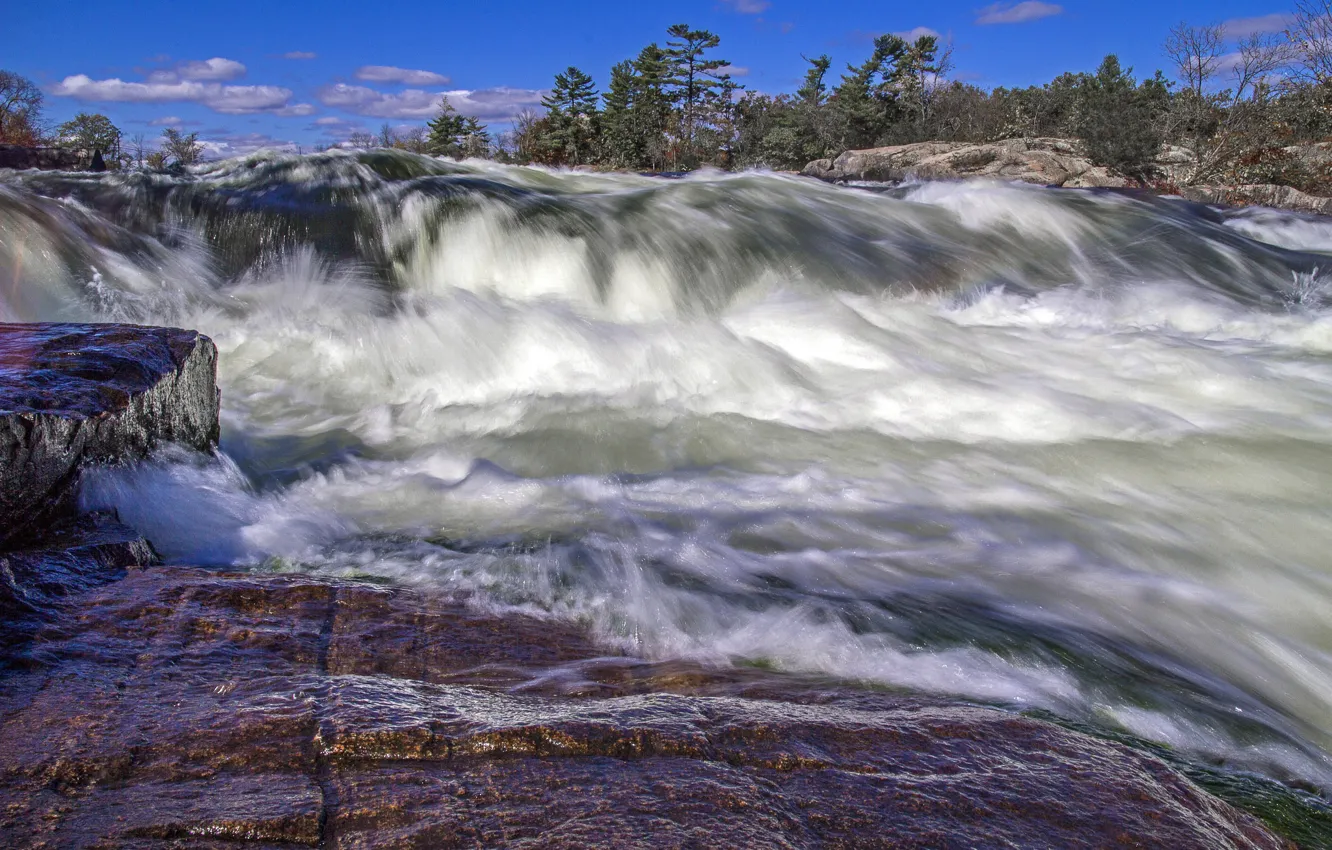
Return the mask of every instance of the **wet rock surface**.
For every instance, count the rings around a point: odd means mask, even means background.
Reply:
[[[121,325],[0,323],[0,546],[12,548],[16,539],[38,535],[52,518],[72,512],[76,475],[84,464],[131,461],[142,458],[161,442],[176,442],[204,451],[217,442],[219,401],[216,379],[217,350],[210,340],[194,331]]]
[[[41,627],[24,650],[25,664],[0,678],[0,846],[11,847],[672,847],[1076,847],[1273,848],[1285,846],[1252,818],[1207,794],[1148,754],[1031,719],[987,709],[949,706],[751,670],[728,671],[609,655],[575,626],[533,617],[479,613],[459,601],[400,589],[291,576],[227,575],[182,567],[127,567],[124,579],[70,596],[65,615]]]
[[[82,592],[124,578],[128,567],[156,564],[158,560],[152,546],[134,530],[120,523],[110,514],[95,513],[60,522],[45,531],[42,540],[24,548],[0,553],[0,671],[7,660],[11,662],[22,659],[19,647],[40,625],[61,615],[65,600]]]

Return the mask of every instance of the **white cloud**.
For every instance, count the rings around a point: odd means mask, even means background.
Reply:
[[[723,3],[731,8],[736,12],[740,14],[758,14],[763,12],[770,8],[771,4],[768,0],[722,0]]]
[[[148,122],[150,126],[177,127],[182,126],[183,122],[182,119],[176,116],[166,116],[151,120]]]
[[[299,51],[291,51],[282,55],[282,58],[293,60],[311,60],[317,58],[317,54],[313,52]]]
[[[923,36],[931,36],[937,39],[942,39],[942,35],[937,31],[931,28],[922,26],[918,26],[910,30],[893,33],[908,42],[913,43]]]
[[[423,86],[428,85],[447,85],[451,80],[447,77],[430,71],[406,69],[390,66],[367,65],[357,69],[354,74],[355,78],[363,81],[385,83],[394,83]]]
[[[751,73],[751,68],[744,66],[738,66],[732,65],[724,69],[724,71],[734,77],[748,77]]]
[[[996,3],[978,11],[975,23],[979,25],[1008,24],[1024,23],[1058,15],[1064,11],[1062,6],[1037,0],[1024,0],[1015,4],[1007,3]]]
[[[295,115],[309,115],[315,110],[311,104],[290,104],[293,93],[290,89],[267,85],[229,86],[213,82],[180,81],[176,82],[128,82],[115,78],[98,81],[82,74],[67,77],[51,89],[53,95],[93,102],[128,102],[151,103],[186,102],[198,103],[225,114],[243,114],[261,112]]]
[[[315,125],[324,126],[337,126],[350,123],[347,119],[331,116],[327,116],[316,119],[314,122]]]
[[[299,146],[294,141],[278,139],[262,133],[251,133],[248,134],[225,135],[214,138],[200,140],[205,152],[205,157],[210,159],[242,156],[266,149],[274,149],[295,152]]]
[[[502,87],[479,90],[462,90],[435,92],[413,89],[391,94],[380,92],[366,87],[338,83],[325,87],[318,92],[318,98],[322,104],[359,115],[380,118],[417,119],[433,118],[438,112],[442,97],[447,96],[451,105],[460,113],[491,121],[508,121],[523,109],[538,106],[543,95],[542,91]]]
[[[147,75],[147,80],[152,83],[175,83],[183,80],[203,82],[219,82],[237,79],[246,73],[246,66],[239,62],[219,57],[215,57],[204,61],[189,61],[180,63],[172,68],[155,70]]]
[[[1285,30],[1292,22],[1293,16],[1286,13],[1275,13],[1264,16],[1232,19],[1224,22],[1223,26],[1227,39],[1237,39],[1259,34],[1280,32]]]

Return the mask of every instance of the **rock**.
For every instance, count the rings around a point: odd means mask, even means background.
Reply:
[[[1227,206],[1240,206],[1257,205],[1302,212],[1332,215],[1332,198],[1313,196],[1287,186],[1257,184],[1234,186],[1197,186],[1185,187],[1180,190],[1182,196],[1194,202]]]
[[[1025,182],[1043,185],[1075,187],[1127,187],[1131,181],[1093,164],[1081,154],[1074,143],[1059,139],[1011,139],[992,143],[927,142],[842,153],[834,160],[817,160],[806,166],[802,174],[832,181],[900,181],[910,179],[941,179],[986,178]]]
[[[0,324],[0,547],[13,545],[19,537],[40,535],[43,522],[72,513],[78,470],[87,463],[124,462],[143,458],[159,443],[171,441],[205,451],[216,444],[219,432],[219,394],[215,381],[217,351],[211,340],[193,331],[123,325]]]
[[[94,172],[105,172],[107,169],[102,153],[101,149],[95,149],[88,170]]]
[[[608,655],[577,628],[545,619],[479,613],[454,600],[398,589],[289,576],[225,575],[191,568],[129,568],[124,579],[70,599],[72,615],[34,635],[31,665],[5,677],[0,693],[0,847],[249,847],[401,848],[501,846],[745,847],[1065,847],[1278,848],[1287,846],[1251,817],[1208,795],[1152,755],[1032,719],[988,709],[948,706],[755,670],[727,671]]]
[[[0,653],[14,661],[18,647],[40,624],[54,620],[60,613],[66,598],[125,577],[127,567],[156,564],[158,559],[151,545],[134,530],[121,524],[110,514],[98,512],[61,522],[45,531],[41,540],[23,549],[0,553]]]
[[[81,165],[80,158],[76,152],[60,148],[35,147],[7,144],[0,144],[0,169],[13,169],[20,170],[31,169],[54,170],[78,170]]]

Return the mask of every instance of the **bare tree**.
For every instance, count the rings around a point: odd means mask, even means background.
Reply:
[[[1220,71],[1225,54],[1225,37],[1224,28],[1220,23],[1196,27],[1182,22],[1171,28],[1164,45],[1165,54],[1175,66],[1180,79],[1194,96],[1201,99],[1208,85]]]
[[[1285,34],[1298,59],[1298,65],[1293,69],[1295,73],[1304,78],[1320,84],[1332,80],[1332,2],[1328,0],[1296,0],[1293,18]]]
[[[1249,153],[1272,146],[1275,131],[1266,107],[1265,93],[1270,90],[1269,78],[1290,63],[1291,49],[1288,39],[1270,34],[1254,34],[1238,40],[1234,51],[1227,54],[1224,28],[1218,24],[1195,28],[1182,23],[1171,29],[1164,48],[1187,88],[1172,100],[1170,136],[1187,138],[1194,165],[1183,181],[1194,184],[1223,175]]]
[[[142,132],[140,132],[131,137],[127,150],[132,162],[141,170],[144,166],[150,149],[145,136]]]
[[[349,147],[360,149],[371,149],[378,146],[378,141],[377,137],[367,131],[357,130],[350,134],[347,143]]]

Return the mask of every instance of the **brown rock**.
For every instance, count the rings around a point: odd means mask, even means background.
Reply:
[[[530,617],[489,615],[448,599],[400,590],[291,577],[224,575],[189,568],[130,568],[124,580],[82,593],[70,614],[33,637],[33,666],[5,677],[0,692],[0,847],[589,847],[974,847],[985,846],[1275,848],[1284,846],[1254,820],[1206,794],[1154,757],[1038,721],[991,710],[941,705],[756,671],[732,672],[608,655],[573,626]]]

